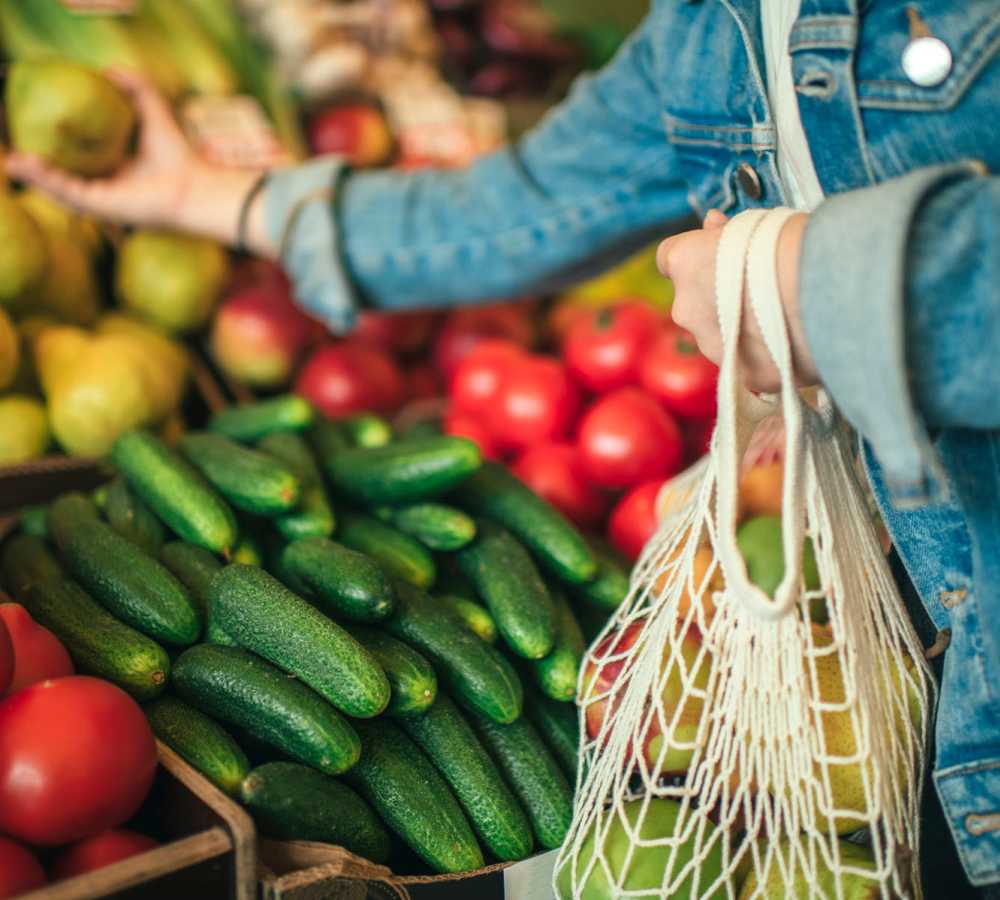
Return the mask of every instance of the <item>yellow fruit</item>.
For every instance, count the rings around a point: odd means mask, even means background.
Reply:
[[[58,325],[39,330],[33,341],[33,349],[36,369],[44,392],[48,398],[56,392],[63,381],[72,376],[72,372],[83,357],[92,340],[92,335],[78,327]]]
[[[755,466],[745,473],[739,484],[739,517],[740,521],[760,516],[780,516],[782,512],[783,480],[784,467],[782,461]]]
[[[151,350],[143,338],[125,334],[106,334],[95,337],[90,351],[96,358],[119,358],[130,363],[135,374],[133,378],[141,383],[148,398],[150,421],[155,422],[162,419],[179,405],[183,383]]]
[[[190,360],[187,350],[181,345],[150,325],[126,315],[118,313],[107,313],[97,322],[96,331],[100,334],[130,335],[141,341],[171,373],[173,377],[181,381],[185,379],[190,367]]]
[[[46,248],[43,235],[37,224],[19,205],[14,197],[4,191],[0,195],[0,304],[11,304],[21,299],[41,281],[46,263]]]
[[[837,875],[825,863],[821,854],[816,853],[816,872],[814,878],[805,870],[798,855],[793,854],[789,842],[785,841],[778,846],[776,853],[785,864],[784,872],[777,858],[773,856],[764,881],[762,894],[758,893],[760,881],[756,872],[751,871],[744,882],[738,900],[750,900],[756,896],[766,900],[788,900],[794,898],[814,896],[843,897],[843,900],[875,900],[882,895],[877,879],[852,872],[841,872],[839,877],[842,893],[838,894],[836,888]],[[873,872],[877,871],[876,861],[866,848],[844,841],[838,841],[838,853],[842,865]],[[801,852],[808,855],[808,847],[803,847]],[[762,859],[766,853],[761,850]]]
[[[100,247],[102,238],[99,226],[95,220],[77,213],[56,201],[49,195],[37,189],[32,188],[23,191],[17,196],[22,207],[28,212],[35,222],[48,232],[60,234],[80,246],[92,256]]]
[[[0,308],[0,390],[6,388],[13,380],[18,370],[20,359],[20,340],[10,319],[4,311]]]
[[[96,320],[100,309],[100,293],[90,257],[85,249],[73,240],[56,231],[44,231],[49,262],[41,282],[18,306],[32,313],[48,313],[63,321],[78,325],[90,325]]]
[[[45,451],[49,442],[49,431],[46,410],[40,401],[24,395],[14,394],[0,398],[0,465],[10,465],[22,463],[41,456]]]

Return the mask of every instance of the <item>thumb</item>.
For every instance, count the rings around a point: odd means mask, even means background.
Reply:
[[[728,221],[728,217],[718,209],[711,209],[706,215],[703,222],[703,227],[707,230],[714,230],[721,229]]]

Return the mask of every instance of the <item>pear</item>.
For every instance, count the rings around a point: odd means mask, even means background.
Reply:
[[[18,371],[20,363],[20,340],[10,319],[0,307],[0,391],[10,385]]]
[[[44,236],[35,221],[19,204],[13,196],[3,191],[0,195],[0,304],[11,304],[20,299],[39,284],[43,276],[47,257]]]
[[[163,231],[138,230],[126,239],[119,252],[115,276],[118,295],[125,308],[171,334],[185,333],[202,327],[209,319],[227,282],[229,271],[228,256],[220,245],[210,240]]]
[[[841,872],[839,878],[843,894],[838,894],[836,890],[836,875],[824,862],[821,855],[817,853],[817,870],[815,879],[808,877],[797,856],[793,855],[788,841],[783,841],[776,851],[786,863],[785,867],[791,880],[789,885],[777,860],[773,858],[767,872],[762,891],[757,873],[752,870],[743,883],[738,900],[750,900],[755,897],[764,900],[791,900],[819,895],[830,897],[840,896],[845,900],[876,900],[882,895],[879,883],[874,877],[870,878],[853,872]],[[875,872],[877,867],[874,858],[866,848],[841,840],[838,844],[839,857],[843,864],[850,867]]]
[[[101,317],[96,326],[96,333],[106,335],[128,335],[140,341],[147,349],[150,356],[155,358],[157,365],[169,373],[172,379],[183,385],[190,370],[190,358],[187,350],[181,345],[150,325],[126,315],[118,313],[107,313]]]
[[[101,246],[102,238],[100,228],[96,220],[77,213],[55,200],[47,194],[35,188],[30,188],[18,194],[18,201],[26,212],[47,232],[61,234],[75,243],[85,250],[89,256],[94,256]]]
[[[50,439],[46,411],[44,405],[35,398],[17,394],[0,397],[0,466],[11,465],[25,462],[41,456],[47,447]]]
[[[38,155],[51,164],[79,175],[93,177],[107,175],[119,168],[125,158],[137,119],[132,105],[120,89],[98,72],[85,66],[57,58],[16,61],[9,69],[6,88],[6,106],[11,144],[19,151]]]
[[[164,365],[162,359],[150,350],[150,345],[140,336],[124,334],[106,334],[95,337],[91,352],[96,355],[130,362],[136,379],[141,383],[146,393],[149,409],[149,422],[158,422],[179,405],[183,383],[170,368]]]
[[[72,376],[74,368],[81,359],[92,341],[91,335],[82,329],[71,326],[56,325],[48,327],[41,326],[32,342],[36,369],[44,393],[49,397],[56,393],[64,380]]]
[[[34,313],[48,313],[63,321],[77,325],[92,325],[99,314],[101,305],[100,292],[90,256],[82,245],[66,235],[54,230],[44,230],[49,263],[39,285],[20,306],[26,306]]]

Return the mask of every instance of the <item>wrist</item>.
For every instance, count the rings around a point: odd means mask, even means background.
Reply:
[[[803,238],[809,218],[807,214],[801,213],[790,218],[782,228],[777,245],[777,275],[779,288],[787,322],[797,376],[805,384],[816,384],[819,379],[812,356],[806,340],[801,318],[799,267]]]
[[[178,196],[176,211],[173,224],[181,230],[207,236],[228,246],[236,245],[240,212],[249,193],[259,180],[261,171],[225,168],[200,162],[193,166]],[[267,250],[262,241],[260,226],[262,199],[258,194],[253,200],[253,206],[249,211],[247,248],[264,255]]]

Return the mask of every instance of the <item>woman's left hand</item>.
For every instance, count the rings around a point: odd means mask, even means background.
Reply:
[[[707,215],[702,229],[684,232],[662,241],[656,259],[660,272],[674,281],[675,294],[672,315],[675,322],[692,333],[702,353],[717,364],[721,361],[722,345],[716,305],[715,269],[718,244],[727,218],[720,211],[712,210]],[[792,347],[796,376],[802,386],[818,383],[818,376],[804,334],[799,314],[798,291],[798,269],[802,238],[808,219],[807,214],[796,214],[784,225],[776,249],[777,275]],[[754,315],[746,311],[741,325],[740,358],[744,385],[754,391],[775,392],[780,388],[779,374],[765,345]]]

